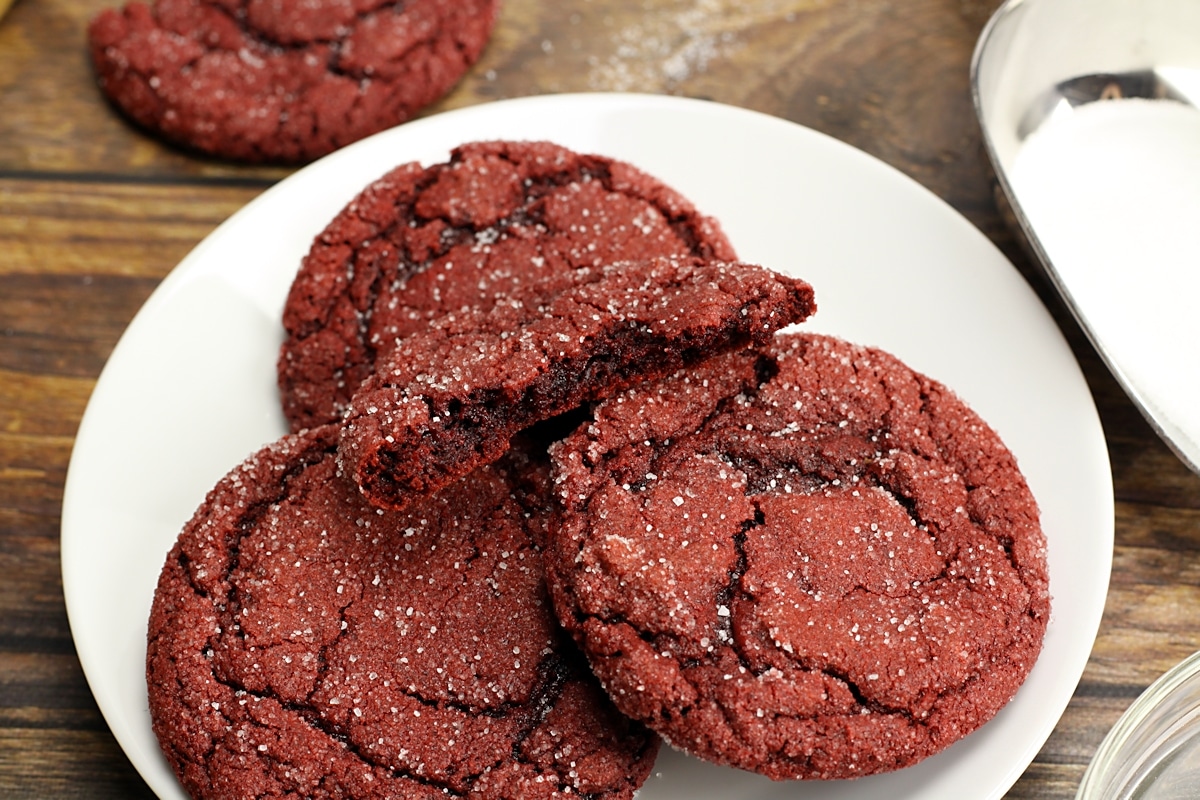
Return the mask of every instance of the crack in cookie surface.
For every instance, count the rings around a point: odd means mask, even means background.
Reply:
[[[388,515],[361,503],[353,487],[338,478],[333,454],[337,431],[331,427],[288,438],[256,455],[221,482],[181,536],[163,571],[151,618],[147,670],[154,728],[182,781],[196,797],[273,794],[319,797],[318,787],[362,797],[413,796],[548,796],[560,793],[629,798],[653,760],[652,738],[616,714],[553,619],[546,600],[538,539],[541,524],[512,493],[529,491],[540,478],[514,459],[473,475],[462,486],[416,506],[409,515]]]
[[[595,421],[552,449],[563,518],[548,563],[554,601],[619,707],[684,750],[775,777],[847,777],[903,767],[940,750],[986,721],[1013,696],[1039,653],[1049,611],[1045,545],[1033,497],[1001,440],[951,392],[881,352],[816,335],[781,335],[763,351],[777,369],[755,371],[755,354],[738,354],[611,399],[597,409]]]

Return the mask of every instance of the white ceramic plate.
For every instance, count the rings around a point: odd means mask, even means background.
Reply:
[[[657,96],[605,94],[549,96],[493,103],[413,122],[350,146],[294,174],[237,212],[181,262],[136,316],[104,369],[79,429],[65,491],[61,539],[65,596],[76,647],[94,695],[116,738],[153,789],[163,798],[183,797],[151,734],[144,681],[145,632],[154,585],[167,550],[208,489],[241,459],[286,430],[276,398],[274,364],[285,292],[312,238],[359,189],[396,163],[444,161],[453,145],[480,139],[549,139],[575,149],[625,159],[671,184],[721,221],[742,258],[805,277],[816,287],[820,309],[810,327],[883,348],[955,389],[995,427],[1016,455],[1042,508],[1048,538],[1054,609],[1042,657],[1014,701],[979,732],[912,769],[850,782],[780,784],[664,751],[640,799],[672,798],[999,798],[1021,774],[1054,727],[1081,676],[1099,624],[1111,567],[1113,496],[1105,441],[1088,388],[1059,330],[1016,271],[982,235],[940,200],[895,170],[835,140],[779,119],[712,103]]]

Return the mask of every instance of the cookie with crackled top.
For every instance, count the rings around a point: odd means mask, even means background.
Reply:
[[[499,303],[485,312],[477,309],[441,317],[393,351],[355,393],[343,418],[339,454],[343,468],[373,504],[396,509],[501,456],[519,431],[610,395],[634,383],[660,377],[728,350],[766,343],[781,328],[804,320],[815,311],[813,288],[805,281],[750,264],[663,257],[646,261],[560,271],[525,287],[521,298]]]
[[[426,167],[416,163],[401,165],[364,189],[316,238],[288,294],[283,317],[285,335],[278,361],[278,378],[285,416],[293,430],[338,420],[361,382],[374,371],[375,364],[437,318],[524,301],[533,287],[543,294],[548,281],[565,280],[570,271],[661,256],[735,260],[734,251],[719,226],[674,189],[623,161],[581,153],[547,142],[476,142],[455,149],[447,161]]]
[[[296,163],[310,160],[376,132],[406,121],[449,91],[480,56],[496,22],[499,0],[315,0],[157,0],[152,4],[137,2],[98,13],[88,30],[90,53],[101,90],[126,117],[169,142],[207,154],[239,161]]]
[[[1037,506],[1013,456],[993,430],[954,393],[884,352],[817,335],[781,334],[766,347],[717,358],[655,384],[637,386],[599,406],[594,422],[551,447],[562,517],[547,558],[548,578],[557,610],[620,710],[661,733],[671,744],[704,758],[782,779],[855,777],[905,767],[936,753],[985,723],[1014,696],[1040,653],[1050,609],[1045,544]]]
[[[153,727],[168,761],[193,798],[264,797],[448,798],[559,797],[629,798],[651,768],[659,739],[617,713],[554,618],[545,591],[542,559],[547,469],[520,449],[402,514],[382,512],[363,503],[353,485],[337,476],[334,426],[285,437],[249,458],[218,483],[180,535],[161,572],[148,625],[147,682]]]

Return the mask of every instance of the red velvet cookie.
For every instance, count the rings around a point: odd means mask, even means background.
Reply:
[[[337,420],[361,382],[373,372],[374,363],[439,317],[506,303],[521,303],[530,288],[572,270],[660,256],[688,256],[734,260],[734,251],[717,225],[671,188],[626,163],[598,156],[582,155],[549,143],[492,142],[467,144],[455,150],[448,162],[426,167],[413,163],[396,168],[364,190],[318,235],[290,290],[283,317],[286,336],[277,365],[284,412],[293,430]]]
[[[415,506],[406,514],[386,513],[363,504],[352,484],[338,477],[334,455],[336,429],[329,426],[289,436],[261,450],[219,482],[181,534],[160,575],[149,625],[147,676],[153,727],[169,762],[192,797],[543,798],[562,795],[628,799],[652,766],[658,739],[617,713],[555,621],[545,592],[541,551],[546,469],[515,454]]]
[[[101,12],[91,23],[88,33],[92,59],[102,91],[132,121],[172,142],[211,155],[242,161],[304,162],[408,119],[450,90],[480,55],[493,29],[499,0],[406,0],[156,0],[153,5],[134,3]]]
[[[536,283],[526,283],[520,299],[433,320],[427,330],[410,337],[377,366],[377,371],[361,385],[344,417],[339,453],[342,466],[373,504],[396,509],[503,455],[512,437],[525,428],[607,396],[638,381],[661,377],[721,352],[768,342],[777,330],[806,318],[816,309],[809,284],[754,265],[665,257],[642,262],[621,262],[603,267],[559,271]]]
[[[776,778],[846,778],[905,767],[939,751],[983,724],[1011,699],[1039,655],[1049,611],[1045,542],[1035,502],[1010,452],[991,429],[954,394],[886,353],[821,336],[780,334],[769,347],[716,358],[656,384],[639,385],[599,406],[594,421],[552,447],[563,517],[546,559],[551,591],[560,619],[573,632],[618,708],[694,755]]]

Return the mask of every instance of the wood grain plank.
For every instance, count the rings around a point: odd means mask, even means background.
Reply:
[[[1017,782],[1006,796],[1010,800],[1066,800],[1074,797],[1079,783],[1082,778],[1085,767],[1078,765],[1065,765],[1036,762]]]
[[[56,798],[60,800],[150,800],[155,796],[136,773],[107,730],[86,731],[56,728],[38,729],[19,729],[0,729],[0,796],[14,800]]]
[[[141,305],[159,283],[158,279],[136,279],[86,276],[0,275],[0,318],[4,319],[6,327],[0,340],[0,369],[10,372],[91,379],[98,375],[120,336]],[[18,417],[34,411],[24,405],[10,409],[10,413]],[[28,401],[36,403],[36,397],[26,397]]]
[[[3,479],[4,489],[0,494],[0,568],[6,578],[0,582],[0,607],[5,611],[0,617],[0,672],[6,671],[8,662],[25,652],[74,653],[64,605],[60,564],[58,507],[61,503],[61,493],[57,491],[38,497],[11,498],[10,490],[21,483]],[[62,468],[47,470],[52,474],[56,472],[61,486]],[[52,505],[52,514],[43,510]]]
[[[23,524],[30,524],[42,519],[57,520],[66,465],[73,442],[71,436],[31,437],[2,433],[0,437],[0,457],[4,472],[0,474],[0,514],[11,512],[22,515],[32,515],[33,519],[26,519]],[[37,535],[48,535],[57,539],[56,522],[47,530],[38,529]]]
[[[18,728],[71,728],[81,730],[103,730],[105,726],[72,650],[68,652],[49,652],[45,651],[12,653],[0,664],[0,726]]]
[[[18,477],[14,471],[33,469],[44,453],[38,452],[36,458],[23,451],[28,449],[38,451],[45,437],[56,437],[68,444],[82,415],[94,384],[93,380],[45,375],[36,375],[0,369],[0,453],[4,454],[3,467],[9,477]]]
[[[228,185],[220,183],[184,187],[168,184],[63,181],[39,179],[0,178],[0,275],[24,274],[89,276],[99,274],[162,278],[185,254],[219,224],[259,194],[267,185]]]

